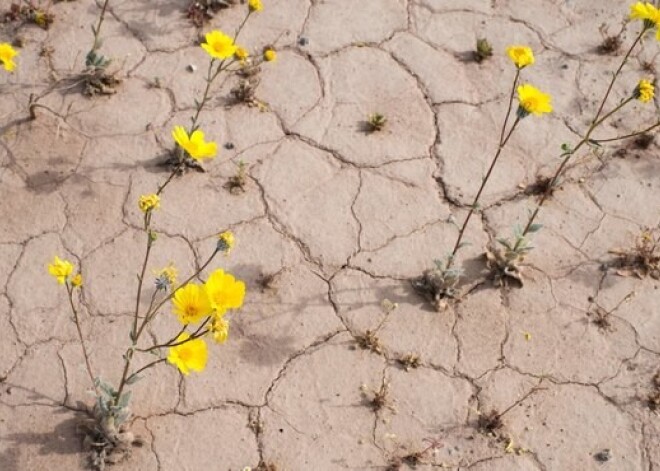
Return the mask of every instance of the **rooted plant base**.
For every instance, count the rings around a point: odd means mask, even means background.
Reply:
[[[236,79],[219,84],[200,119],[208,138],[218,139],[218,157],[202,167],[171,153],[171,127],[188,122],[203,83],[206,59],[195,39],[212,28],[236,29],[243,3],[216,11],[200,30],[186,17],[188,2],[138,0],[113,3],[103,26],[101,53],[110,58],[120,84],[102,84],[93,97],[54,86],[51,79],[81,72],[97,7],[83,2],[53,2],[49,34],[32,25],[23,27],[16,72],[1,70],[0,219],[0,470],[83,470],[92,465],[120,471],[233,470],[304,470],[444,468],[476,471],[635,470],[660,468],[658,438],[660,322],[657,312],[657,256],[637,244],[643,229],[657,226],[660,189],[657,139],[642,138],[617,145],[638,158],[611,158],[616,146],[603,146],[604,158],[571,168],[538,217],[544,228],[533,237],[536,248],[524,257],[524,288],[507,290],[488,282],[483,251],[525,217],[547,187],[535,175],[551,176],[561,142],[573,140],[578,118],[592,113],[596,95],[635,32],[629,28],[618,52],[600,54],[602,18],[612,19],[611,37],[627,12],[620,2],[461,2],[421,0],[269,0],[246,30],[246,44],[254,38],[279,48],[276,62],[260,70],[258,88],[236,103]],[[237,247],[219,263],[248,284],[244,310],[232,315],[230,340],[211,354],[206,372],[182,377],[169,363],[133,385],[131,427],[100,433],[97,423],[76,413],[92,408],[90,387],[65,295],[44,269],[55,252],[69,257],[83,272],[81,315],[93,366],[117,382],[135,302],[136,264],[144,255],[142,215],[135,202],[145,188],[153,188],[184,162],[155,215],[158,252],[146,272],[174,263],[182,275],[194,274],[221,227],[236,233]],[[465,287],[429,271],[419,284],[427,299],[409,283],[451,251],[457,233],[483,172],[503,114],[501,99],[513,77],[504,47],[518,41],[538,50],[538,62],[524,73],[554,96],[555,114],[547,119],[525,118],[484,193],[481,209],[471,221],[457,265],[474,284]],[[631,92],[623,86],[651,73],[643,66],[658,46],[651,34],[639,59],[631,60],[612,96],[614,103]],[[596,138],[637,130],[657,113],[652,106],[633,105],[631,114]],[[147,335],[164,342],[179,325],[167,309]],[[516,287],[520,273],[495,258],[501,281]],[[476,38],[487,38],[493,55],[472,61]],[[387,118],[380,131],[365,133],[362,124],[375,112]],[[36,106],[34,120],[27,120],[30,94],[55,113]],[[150,280],[140,304],[145,309],[155,286]],[[264,100],[269,109],[246,105],[244,98]],[[388,315],[381,305],[386,298],[399,306]],[[0,25],[10,43],[13,23]]]

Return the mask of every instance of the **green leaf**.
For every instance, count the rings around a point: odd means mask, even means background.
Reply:
[[[498,238],[497,241],[499,243],[503,246],[509,250],[512,250],[512,247],[510,243],[507,239],[503,238]]]
[[[117,403],[116,407],[120,409],[123,409],[127,407],[129,403],[131,396],[132,392],[130,391],[125,392],[127,393],[122,394]]]
[[[528,233],[534,233],[539,231],[543,226],[542,224],[535,223],[529,226]]]
[[[134,384],[143,378],[142,376],[136,375],[131,375],[126,382],[127,385],[130,385]]]

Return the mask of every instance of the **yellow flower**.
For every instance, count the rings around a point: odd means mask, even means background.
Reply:
[[[217,251],[225,252],[228,256],[235,244],[235,238],[234,234],[230,231],[225,231],[218,235]]]
[[[56,256],[55,256],[52,264],[49,264],[48,267],[49,274],[56,278],[59,284],[64,284],[73,270],[73,265],[67,260],[63,260]]]
[[[645,79],[641,79],[639,83],[635,90],[634,95],[637,99],[643,103],[646,103],[650,101],[654,98],[654,84],[650,81]]]
[[[166,289],[172,285],[176,284],[178,272],[172,262],[169,265],[159,270],[152,271],[156,277],[156,285],[158,289]]]
[[[637,19],[647,21],[657,25],[660,20],[660,12],[654,5],[649,2],[637,2],[630,6],[630,19]]]
[[[177,338],[175,343],[186,342],[169,348],[169,352],[166,360],[177,367],[184,375],[188,375],[191,370],[199,372],[204,370],[208,359],[208,355],[206,342],[202,339],[197,339],[189,340],[191,336],[187,333],[182,333]]]
[[[515,45],[509,46],[506,50],[508,55],[513,62],[517,68],[521,69],[529,65],[534,64],[535,59],[531,48],[527,46]]]
[[[238,46],[235,53],[235,57],[242,62],[246,60],[249,56],[249,54],[248,50],[240,46]]]
[[[206,290],[199,286],[194,284],[189,284],[177,290],[174,295],[172,302],[174,307],[174,312],[177,316],[179,321],[184,325],[197,322],[212,312],[212,307],[208,296]]]
[[[659,27],[656,31],[656,39],[660,40],[660,9],[656,8],[651,2],[637,2],[630,6],[630,19],[638,19],[644,21],[644,27],[646,28]]]
[[[539,116],[543,114],[552,112],[551,97],[550,95],[542,92],[530,84],[523,84],[517,88],[519,103],[519,108],[518,112],[520,117],[524,117],[530,113]]]
[[[214,158],[217,152],[217,144],[214,142],[205,142],[204,138],[205,136],[201,130],[196,130],[189,135],[185,129],[181,126],[175,126],[172,132],[172,135],[176,143],[180,146],[195,160],[202,160],[206,158]]]
[[[263,10],[263,5],[261,0],[248,0],[249,10],[252,11],[258,12]]]
[[[270,47],[268,47],[264,49],[263,55],[263,59],[268,62],[272,62],[276,60],[277,58],[277,54],[274,48]]]
[[[234,40],[229,36],[218,30],[214,30],[206,34],[205,37],[206,42],[201,44],[201,46],[212,58],[221,59],[226,59],[232,57],[235,53],[238,47],[234,44]]]
[[[6,70],[10,72],[14,70],[16,65],[13,59],[19,53],[8,43],[0,43],[0,61]]]
[[[73,287],[78,287],[82,286],[83,282],[82,274],[78,273],[71,279],[71,283]]]
[[[160,197],[156,194],[150,194],[146,195],[141,195],[138,201],[138,205],[141,211],[145,212],[145,213],[154,209],[158,209],[160,206]]]
[[[220,344],[225,343],[228,337],[229,331],[229,322],[222,316],[214,316],[211,323],[210,330],[212,336],[215,341]]]
[[[236,280],[234,276],[228,273],[225,273],[222,269],[218,269],[210,275],[205,284],[205,289],[208,295],[212,308],[216,311],[216,315],[222,315],[229,309],[237,309],[241,307],[243,303],[245,294],[245,285],[241,280]]]

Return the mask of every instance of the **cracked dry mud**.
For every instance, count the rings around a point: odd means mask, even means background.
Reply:
[[[134,430],[146,441],[118,470],[164,471],[237,470],[263,462],[284,470],[386,469],[394,461],[424,449],[430,437],[443,445],[417,467],[483,471],[660,470],[660,418],[646,404],[660,361],[659,282],[619,277],[600,268],[612,247],[629,247],[643,228],[660,224],[660,164],[657,144],[645,150],[613,145],[601,160],[585,153],[541,214],[542,229],[529,256],[524,290],[500,290],[483,283],[480,253],[496,235],[508,235],[514,221],[522,221],[536,197],[520,190],[554,169],[558,147],[584,130],[619,58],[596,54],[603,21],[616,30],[628,7],[619,0],[265,0],[266,10],[247,25],[242,42],[251,46],[273,42],[279,49],[278,63],[264,69],[258,94],[271,110],[226,105],[231,83],[222,84],[201,120],[208,136],[234,146],[207,165],[207,173],[189,173],[171,184],[154,219],[159,236],[151,268],[173,261],[185,275],[205,258],[219,229],[233,229],[239,242],[233,254],[219,262],[249,284],[245,308],[234,316],[230,341],[212,351],[207,371],[182,380],[172,367],[152,370],[134,388]],[[122,84],[115,95],[90,99],[52,86],[52,82],[80,69],[98,8],[87,0],[54,3],[55,21],[49,31],[23,27],[18,71],[1,79],[0,200],[0,466],[3,471],[83,469],[84,460],[76,430],[81,404],[91,398],[65,294],[43,269],[55,253],[79,263],[85,276],[83,327],[96,371],[116,382],[121,355],[127,345],[135,276],[144,249],[136,197],[153,189],[166,176],[156,163],[171,148],[169,129],[188,120],[194,97],[200,95],[205,54],[195,43],[198,32],[185,17],[186,0],[112,0],[103,31],[103,52],[121,65]],[[524,72],[526,78],[554,95],[556,112],[548,118],[524,120],[485,191],[483,217],[474,219],[466,235],[471,243],[460,255],[473,290],[461,303],[438,314],[420,299],[407,282],[452,248],[457,232],[450,218],[461,220],[492,154],[513,69],[501,52],[510,43],[527,43],[535,49],[538,63]],[[625,70],[613,99],[624,96],[643,73],[642,62],[657,55],[658,45],[650,40]],[[655,105],[637,106],[602,133],[633,131],[658,114]],[[399,303],[378,332],[378,351],[360,349],[356,340],[383,321],[382,300]],[[246,192],[234,196],[224,188],[241,158],[251,167]],[[488,38],[497,54],[480,64],[463,60],[479,36]],[[636,295],[610,315],[610,328],[600,329],[587,315],[596,303],[609,311],[632,291]],[[207,27],[235,29],[243,13],[237,8],[220,11]],[[488,434],[475,428],[480,416],[494,410],[501,414],[502,428]],[[373,111],[389,118],[383,132],[362,133],[361,122]],[[154,340],[169,337],[176,322],[166,314],[150,330]],[[38,108],[36,121],[25,120],[30,93],[58,114]],[[386,383],[388,404],[379,409],[368,401]],[[11,40],[12,29],[4,25],[2,40]],[[406,371],[400,361],[416,358]]]

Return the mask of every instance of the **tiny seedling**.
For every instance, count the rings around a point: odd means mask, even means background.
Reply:
[[[547,193],[551,197],[558,187],[558,181],[552,186],[552,178],[538,175],[535,181],[524,187],[524,193],[527,195],[541,196]]]
[[[654,412],[660,410],[660,370],[652,377],[652,390],[647,397],[646,402],[650,410]]]
[[[657,234],[658,230],[646,230],[636,239],[635,246],[631,249],[626,249],[618,248],[609,250],[609,253],[615,256],[615,260],[610,265],[616,268],[616,273],[620,276],[634,276],[641,279],[649,276],[656,280],[660,280],[660,236]]]
[[[229,178],[226,186],[230,193],[234,195],[237,195],[245,192],[247,187],[248,179],[248,167],[247,163],[240,159],[237,165],[237,171],[235,175]]]
[[[478,38],[476,44],[476,48],[473,53],[475,62],[480,63],[489,58],[493,55],[493,47],[486,38]]]
[[[365,384],[361,386],[361,390],[367,405],[372,408],[376,413],[384,409],[388,409],[394,412],[395,410],[393,402],[389,395],[389,384],[384,377],[378,390],[368,388]]]
[[[488,413],[480,412],[477,421],[477,429],[481,432],[488,435],[494,435],[503,428],[504,424],[502,420],[502,415],[497,410],[493,409]]]
[[[370,133],[382,131],[385,127],[388,121],[385,115],[377,112],[369,115],[367,121],[367,129]]]
[[[4,13],[4,22],[20,22],[26,24],[34,24],[45,30],[49,29],[54,20],[54,15],[46,10],[35,4],[30,0],[23,0],[22,2],[12,3],[8,11]]]
[[[602,24],[599,29],[602,38],[602,42],[600,44],[597,48],[597,53],[604,55],[613,55],[619,52],[620,49],[623,42],[623,34],[625,29],[625,25],[616,35],[610,35],[608,32],[608,28],[606,24]]]
[[[222,9],[227,8],[236,3],[236,0],[192,0],[186,12],[187,16],[194,25],[198,27],[201,27],[214,17],[215,14]]]
[[[407,373],[411,369],[415,369],[421,366],[421,360],[418,354],[408,353],[396,360]]]
[[[403,456],[396,456],[390,459],[388,464],[387,471],[399,471],[404,465],[415,469],[418,465],[429,464],[431,457],[429,456],[437,450],[443,447],[444,445],[439,439],[431,438],[423,441],[428,443],[428,446],[421,450],[409,453]]]
[[[356,335],[355,339],[359,347],[365,350],[369,350],[370,351],[378,354],[382,354],[383,352],[382,344],[381,343],[375,332],[367,329],[363,335]]]

